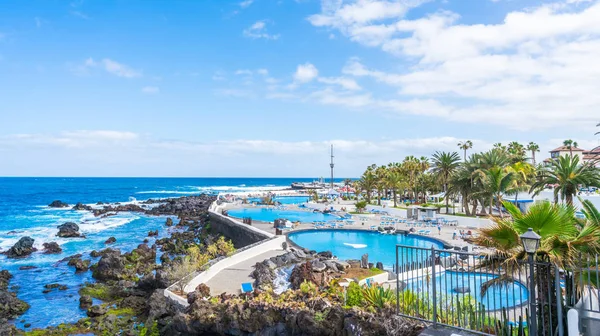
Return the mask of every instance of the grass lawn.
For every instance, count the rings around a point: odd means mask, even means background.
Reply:
[[[346,274],[342,277],[346,278],[350,278],[352,279],[356,278],[360,280],[379,274],[384,273],[384,271],[377,268],[366,269],[362,268],[349,268],[346,272]]]

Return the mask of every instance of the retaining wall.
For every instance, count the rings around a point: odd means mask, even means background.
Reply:
[[[218,212],[219,208],[216,208],[217,211],[209,211],[211,229],[215,232],[220,234],[231,240],[234,244],[236,248],[240,248],[274,237],[275,235],[239,221],[233,218],[225,216]]]

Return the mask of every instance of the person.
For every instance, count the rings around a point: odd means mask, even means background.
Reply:
[[[456,228],[455,230],[454,228],[452,239],[455,240],[456,240],[457,232]]]

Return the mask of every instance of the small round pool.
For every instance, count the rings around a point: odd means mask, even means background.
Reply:
[[[316,230],[293,232],[288,235],[289,239],[296,244],[309,250],[322,251],[330,251],[341,260],[356,259],[360,259],[363,254],[368,253],[370,263],[382,262],[386,268],[391,269],[396,262],[395,255],[396,244],[427,248],[443,248],[443,244],[435,240],[413,235],[407,235],[399,234],[395,235],[381,234],[377,232],[358,230],[326,230]],[[413,256],[404,256],[404,261],[408,261],[408,257],[413,261],[423,261],[428,256],[414,254]]]
[[[339,219],[339,217],[335,215],[309,211],[271,209],[256,207],[258,208],[244,208],[227,210],[229,216],[238,218],[249,217],[256,221],[271,222],[279,218],[284,218],[294,222],[298,221],[306,223],[311,223],[315,221],[329,221]]]

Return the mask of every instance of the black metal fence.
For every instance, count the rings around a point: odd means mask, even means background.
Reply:
[[[460,250],[443,250],[431,248],[397,245],[396,250],[397,295],[395,300],[398,314],[408,317],[484,335],[534,335],[530,331],[531,326],[537,330],[537,335],[551,336],[564,334],[564,318],[562,301],[561,276],[558,268],[549,262],[533,261],[522,261],[508,262],[504,259],[487,257],[481,254]]]
[[[584,335],[600,335],[600,291],[599,287],[600,283],[600,265],[598,255],[594,255],[580,258],[579,267],[575,267],[564,271],[564,277],[560,280],[565,296],[565,303],[566,309],[576,309],[578,318],[578,329]]]

